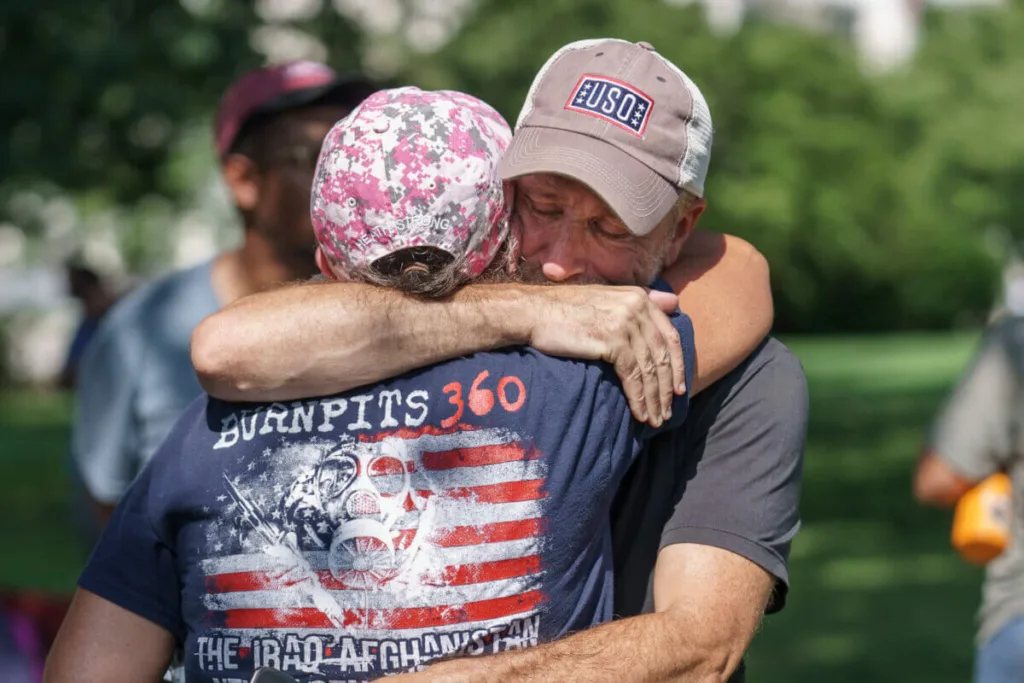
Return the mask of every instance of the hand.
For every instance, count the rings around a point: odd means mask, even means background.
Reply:
[[[562,285],[530,288],[532,324],[529,342],[531,346],[549,355],[607,361],[612,364],[620,378],[633,415],[639,420],[657,427],[670,417],[673,395],[685,393],[684,363],[679,335],[666,315],[678,307],[676,295],[635,287]]]

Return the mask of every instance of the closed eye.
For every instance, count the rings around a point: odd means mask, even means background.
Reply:
[[[530,212],[546,218],[556,218],[562,215],[562,209],[552,206],[539,206],[530,199],[524,196],[523,199],[525,204]]]
[[[624,241],[632,238],[632,234],[627,231],[624,227],[617,226],[613,229],[609,226],[604,225],[601,221],[591,220],[588,225],[591,231],[603,238],[616,241]]]

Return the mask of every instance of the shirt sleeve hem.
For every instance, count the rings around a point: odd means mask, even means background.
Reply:
[[[960,459],[949,456],[946,451],[940,448],[933,446],[932,451],[938,458],[941,461],[947,465],[963,478],[976,482],[980,482],[998,471],[998,467],[993,464],[986,463],[981,465],[973,465]]]
[[[91,592],[165,629],[181,643],[182,637],[177,620],[162,607],[153,603],[149,598],[127,588],[125,583],[118,581],[114,576],[108,577],[100,576],[97,571],[86,571],[80,578],[78,584],[80,588]]]
[[[664,529],[659,550],[674,544],[690,543],[720,548],[732,552],[753,562],[776,578],[776,580],[788,587],[789,583],[788,569],[784,560],[776,553],[760,544],[730,532],[707,527],[677,526]]]

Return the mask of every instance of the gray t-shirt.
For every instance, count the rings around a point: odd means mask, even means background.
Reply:
[[[789,584],[787,562],[790,546],[800,526],[799,505],[808,414],[808,393],[805,375],[798,359],[781,343],[769,337],[741,366],[694,398],[684,427],[656,438],[631,469],[618,494],[612,516],[615,569],[615,614],[621,618],[653,611],[653,569],[660,549],[677,543],[692,543],[724,548],[754,562],[778,579],[768,613],[783,608]],[[735,683],[745,679],[742,665],[730,680]]]
[[[171,274],[141,287],[123,299],[107,314],[81,362],[72,435],[72,452],[87,490],[96,501],[112,504],[117,502],[141,468],[163,441],[181,413],[201,392],[190,358],[190,336],[200,321],[220,308],[211,280],[211,261],[201,265]]]
[[[979,619],[978,643],[985,642],[1013,617],[1024,614],[1024,545],[1021,541],[1024,522],[1024,426],[1024,317],[1015,316],[1001,320],[988,329],[971,364],[940,412],[932,430],[929,446],[943,460],[970,481],[979,481],[1000,470],[1006,471],[1012,482],[1011,540],[1008,548],[987,566]]]

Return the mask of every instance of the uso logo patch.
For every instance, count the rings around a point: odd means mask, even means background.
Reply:
[[[605,77],[586,74],[578,82],[564,108],[573,111],[594,116],[627,130],[642,138],[655,101],[639,90],[621,81]]]

